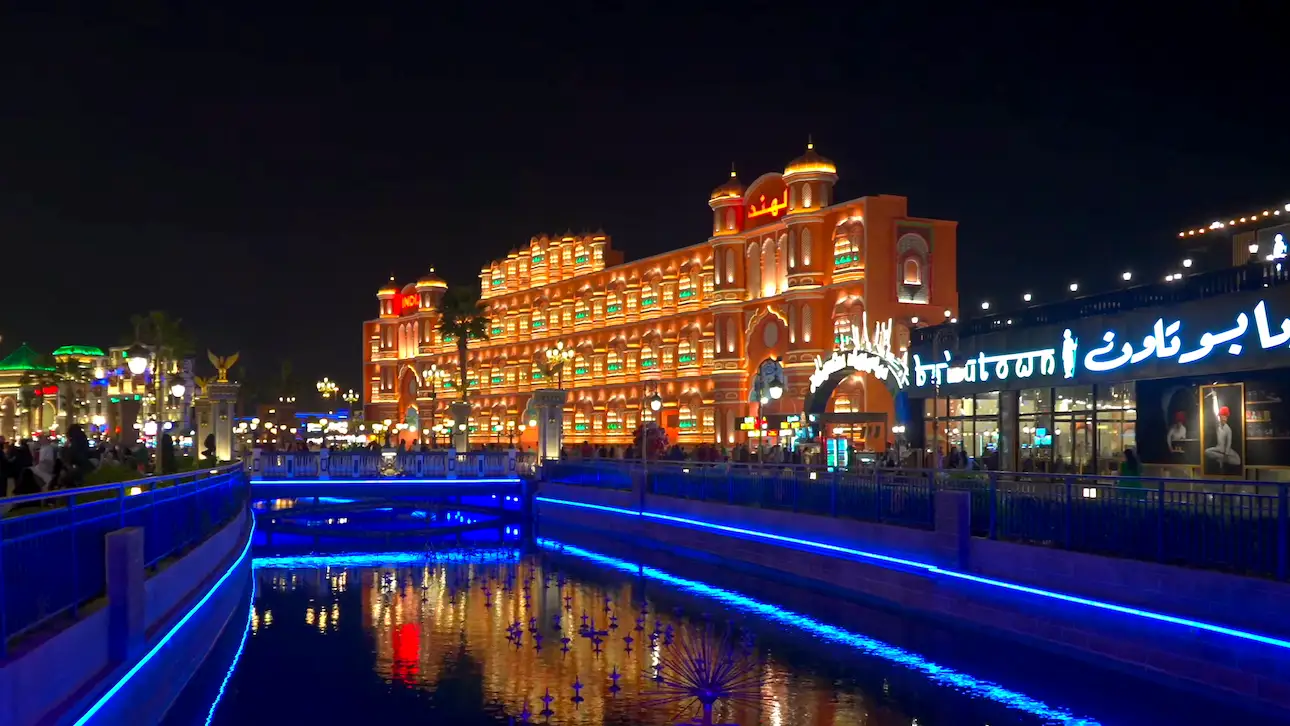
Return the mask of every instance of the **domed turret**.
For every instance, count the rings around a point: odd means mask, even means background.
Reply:
[[[741,184],[737,178],[735,169],[732,167],[729,178],[722,184],[714,189],[710,196],[710,202],[721,199],[732,198],[741,198],[746,188]]]
[[[414,285],[420,301],[420,306],[422,310],[437,308],[440,301],[447,288],[447,283],[435,273],[433,266],[428,272],[420,277]]]
[[[836,167],[832,161],[822,156],[814,150],[813,142],[808,138],[807,151],[788,164],[783,175],[787,180],[791,176],[810,173],[836,175]]]

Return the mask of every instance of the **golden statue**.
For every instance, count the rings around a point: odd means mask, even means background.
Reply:
[[[195,376],[193,380],[198,389],[199,395],[204,395],[206,392],[208,384],[214,380],[209,377],[205,377]]]
[[[235,353],[225,357],[217,356],[208,350],[208,358],[217,370],[217,375],[216,382],[223,383],[228,382],[227,374],[229,369],[235,365],[240,354]]]

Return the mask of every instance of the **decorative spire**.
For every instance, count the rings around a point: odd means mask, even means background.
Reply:
[[[731,167],[730,177],[732,178],[736,178],[736,171],[734,162],[732,162]]]
[[[807,149],[809,150],[813,150],[813,142],[812,135],[808,133],[808,140]]]

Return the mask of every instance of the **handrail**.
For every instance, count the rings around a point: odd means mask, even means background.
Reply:
[[[240,461],[210,469],[200,469],[177,473],[122,481],[105,484],[73,488],[49,490],[34,494],[0,497],[0,506],[22,504],[52,499],[62,499],[71,496],[108,491],[116,491],[124,488],[150,486],[175,480],[188,478],[199,479],[217,476],[242,469],[244,465]]]
[[[242,462],[217,467],[97,485],[0,498],[0,509],[27,507],[32,509],[0,517],[0,658],[5,654],[9,640],[69,613],[75,618],[84,604],[102,596],[106,589],[106,535],[129,526],[143,528],[143,560],[150,567],[199,543],[245,509],[250,490]]]

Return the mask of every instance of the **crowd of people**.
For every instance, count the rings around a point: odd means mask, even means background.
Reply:
[[[86,486],[93,471],[108,466],[128,468],[141,474],[155,472],[153,451],[140,441],[130,445],[102,440],[91,441],[80,424],[72,425],[63,438],[18,439],[10,441],[0,436],[0,482],[4,483],[3,496],[16,496]],[[173,440],[166,432],[158,439],[163,474],[178,471]]]

